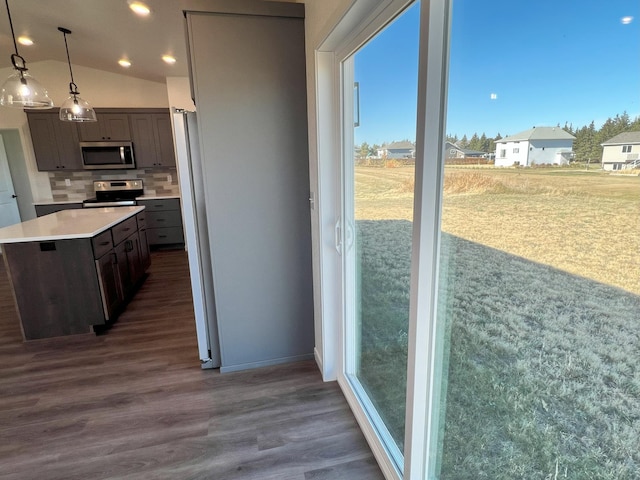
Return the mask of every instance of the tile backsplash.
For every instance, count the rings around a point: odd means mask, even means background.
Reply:
[[[144,195],[180,195],[176,168],[154,168],[124,171],[115,171],[111,173],[99,171],[49,172],[49,180],[54,201],[80,201],[94,196],[93,180],[109,180],[142,179],[144,186]],[[71,185],[67,186],[67,179]]]

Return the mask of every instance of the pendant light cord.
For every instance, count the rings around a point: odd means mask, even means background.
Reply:
[[[70,71],[71,83],[75,86],[70,59],[68,46],[67,42],[67,38],[66,36],[67,32],[63,30],[64,39],[69,68]]]
[[[6,7],[7,9],[11,32],[15,50],[15,55],[21,58],[23,58],[19,56],[18,50],[12,19],[9,7],[8,0],[5,0]]]

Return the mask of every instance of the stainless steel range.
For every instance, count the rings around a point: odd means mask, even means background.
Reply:
[[[85,200],[83,203],[83,208],[113,207],[122,206],[137,206],[136,197],[143,195],[143,182],[140,178],[131,180],[118,180],[106,181],[102,180],[94,181],[95,198]]]

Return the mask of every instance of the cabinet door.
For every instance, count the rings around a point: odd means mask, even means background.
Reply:
[[[125,298],[131,290],[133,285],[133,281],[129,266],[127,255],[127,245],[125,241],[115,246],[114,250],[116,257],[116,264],[122,293]]]
[[[71,122],[63,122],[59,120],[58,115],[54,115],[54,130],[56,133],[57,145],[59,156],[59,168],[67,170],[82,170],[82,159],[79,144],[79,139],[77,125]]]
[[[54,123],[55,116],[49,113],[28,113],[27,115],[37,166],[39,171],[56,171],[59,167],[59,154],[57,146],[56,135]]]
[[[114,140],[131,141],[131,134],[128,116],[126,113],[121,114],[113,113],[102,114],[103,120],[104,132],[107,140]]]
[[[153,118],[151,114],[129,114],[131,124],[132,138],[133,143],[135,160],[137,168],[153,168],[157,163],[156,147]]]
[[[176,165],[172,126],[169,114],[152,114],[154,127],[157,156],[156,162],[158,166],[168,167],[172,167]]]
[[[131,135],[128,117],[127,113],[97,113],[97,122],[88,122],[79,124],[78,129],[80,141],[102,141],[106,140],[121,141],[127,141],[131,140]]]
[[[142,269],[141,252],[139,237],[137,232],[130,236],[125,242],[125,250],[127,254],[127,260],[131,277],[132,284],[137,283],[142,277],[144,273]]]
[[[148,242],[147,232],[146,228],[139,230],[138,234],[139,236],[140,260],[141,264],[142,274],[149,268],[151,264],[151,260],[149,247]]]
[[[106,254],[96,261],[103,303],[103,307],[105,311],[105,319],[109,320],[113,319],[116,312],[120,306],[123,298],[122,286],[120,282],[117,259],[116,255],[113,251]]]

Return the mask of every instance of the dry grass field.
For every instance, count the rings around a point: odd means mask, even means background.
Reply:
[[[445,173],[445,196],[442,218],[442,230],[453,235],[581,276],[621,288],[640,295],[640,182],[640,177],[627,175],[613,176],[598,170],[585,171],[573,168],[515,169],[448,167]],[[413,167],[385,168],[357,167],[356,218],[365,220],[412,219]]]
[[[640,178],[567,168],[507,169],[453,167],[445,172],[439,316],[443,330],[444,396],[441,414],[444,424],[441,453],[441,479],[640,479],[640,290]],[[362,331],[361,378],[399,445],[403,440],[411,229],[413,168],[404,166],[396,168],[356,167],[357,248],[361,264]]]

